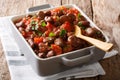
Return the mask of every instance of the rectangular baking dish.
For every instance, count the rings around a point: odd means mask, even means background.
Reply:
[[[34,52],[27,42],[21,34],[17,29],[15,25],[14,26],[14,21],[15,21],[24,17],[28,14],[34,14],[37,12],[30,12],[32,13],[23,14],[25,15],[20,15],[12,17],[10,21],[11,21],[12,27],[13,28],[11,28],[15,39],[20,48],[20,49],[27,59],[29,64],[31,64],[32,67],[37,74],[41,76],[46,76],[61,72],[78,66],[82,66],[83,64],[90,63],[97,61],[103,58],[105,54],[105,52],[99,49],[94,46],[87,47],[82,49],[66,53],[61,55],[55,56],[48,58],[43,59],[38,57]],[[72,7],[76,8],[77,10],[81,12],[81,13],[90,23],[90,25],[96,28],[101,31],[103,35],[105,38],[106,42],[110,41],[109,40],[107,36],[105,36],[105,35],[91,20],[86,16],[82,10],[75,5],[71,4],[67,5],[62,5],[69,8]],[[42,9],[42,11],[44,11],[53,9],[55,8],[50,8],[48,9]],[[58,7],[54,7],[56,8]]]

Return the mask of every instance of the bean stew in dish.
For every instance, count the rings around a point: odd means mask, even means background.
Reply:
[[[62,54],[72,51],[80,49],[91,46],[89,43],[79,38],[78,38],[74,35],[75,29],[75,25],[78,25],[82,30],[82,34],[86,36],[92,37],[100,40],[105,41],[105,39],[101,32],[95,28],[90,26],[90,24],[86,19],[77,9],[73,8],[67,8],[63,6],[57,8],[47,11],[39,11],[37,14],[33,15],[28,15],[23,18],[20,20],[15,21],[14,23],[19,31],[31,47],[37,56],[41,58],[46,58],[59,55]]]

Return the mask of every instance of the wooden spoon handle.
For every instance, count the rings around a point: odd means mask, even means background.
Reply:
[[[108,51],[112,48],[113,44],[111,43],[104,42],[97,39],[92,38],[85,36],[81,35],[80,38],[87,41],[97,47],[104,51]]]

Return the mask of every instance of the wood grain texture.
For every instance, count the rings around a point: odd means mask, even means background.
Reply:
[[[26,12],[26,9],[33,6],[33,0],[1,0],[0,3],[0,16],[16,15],[21,14],[22,14]]]
[[[110,38],[110,42],[111,41],[113,42],[115,47],[114,48],[119,50],[120,52],[120,35],[119,37],[120,29],[120,0],[86,0],[0,0],[0,16],[5,16],[21,14],[25,13],[27,8],[38,5],[47,3],[52,5],[57,6],[64,4],[75,4],[83,10],[89,17],[90,18],[95,22],[97,26],[101,28]],[[99,62],[101,63],[103,67],[106,72],[106,75],[102,76],[97,76],[92,78],[76,79],[71,79],[74,80],[120,80],[120,56],[118,55],[115,56],[108,59],[102,60]],[[1,42],[0,44],[0,80],[10,80],[10,76],[8,68],[5,57],[2,47]]]
[[[92,0],[93,12],[93,20],[96,24],[99,27],[105,32],[110,39],[110,41],[114,43],[114,48],[118,50],[119,52],[120,55],[120,36],[119,38],[120,30],[120,4],[119,6],[120,2],[119,0],[108,0],[110,1],[106,0]],[[101,63],[106,72],[106,75],[105,76],[101,76],[100,75],[99,80],[120,80],[120,56],[118,55],[117,55],[113,57],[112,58],[101,61]]]
[[[108,0],[94,0],[92,1],[93,11],[93,19],[96,24],[109,36],[112,42],[118,44],[114,47],[119,47],[119,51],[120,49],[120,37],[118,37],[120,32],[120,8],[119,3],[120,5],[120,0],[113,0],[115,1],[111,0],[107,1]]]

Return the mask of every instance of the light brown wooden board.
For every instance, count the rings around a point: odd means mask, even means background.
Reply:
[[[119,37],[120,31],[120,0],[0,0],[0,16],[5,16],[16,15],[25,13],[27,8],[34,6],[36,6],[42,4],[48,3],[54,5],[54,6],[58,6],[64,4],[75,4],[81,8],[96,24],[99,27],[110,37],[111,42],[115,43],[114,44],[114,48],[120,51],[120,35]],[[119,55],[117,55],[108,59],[102,60],[99,62],[101,63],[103,67],[106,72],[106,75],[102,76],[92,77],[94,78],[75,79],[71,79],[74,80],[120,80],[120,59]],[[2,47],[1,42],[0,45],[0,80],[10,80],[10,76],[8,68],[6,61],[6,60]]]

